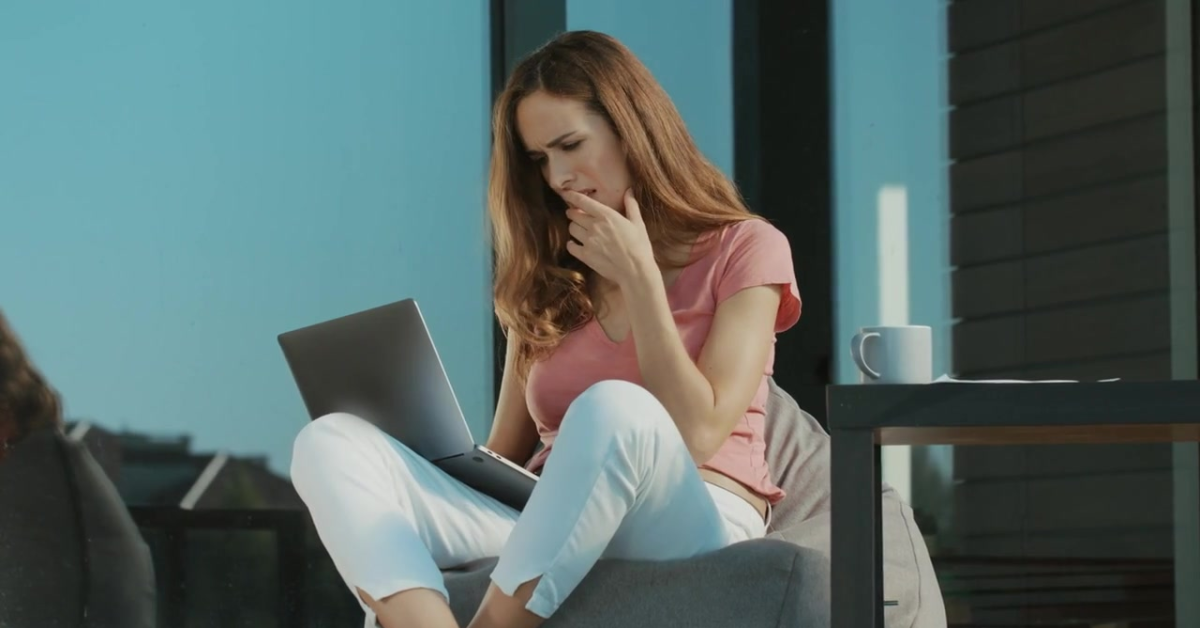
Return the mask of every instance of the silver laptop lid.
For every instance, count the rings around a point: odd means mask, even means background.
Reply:
[[[469,451],[474,447],[473,439],[417,304],[411,298],[281,334],[278,341],[312,420],[333,412],[349,412],[370,421],[426,459],[437,460]]]

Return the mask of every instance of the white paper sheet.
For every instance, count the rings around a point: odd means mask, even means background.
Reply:
[[[1003,379],[981,380],[965,380],[952,378],[944,373],[931,383],[961,383],[976,384],[980,383],[997,384],[1017,384],[1040,383],[1078,383],[1078,380],[1025,380]],[[1098,382],[1116,382],[1121,378],[1112,378],[1110,379],[1098,380]]]

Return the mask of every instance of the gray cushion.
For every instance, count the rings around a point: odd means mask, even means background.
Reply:
[[[692,559],[662,562],[601,560],[546,624],[546,628],[609,628],[613,626],[645,626],[691,628],[708,626],[785,627],[828,626],[827,588],[820,581],[828,577],[827,559],[818,552],[778,540],[762,539],[744,542]],[[466,625],[476,610],[489,581],[489,575],[496,562],[494,558],[473,563],[462,570],[446,572],[446,581],[451,597],[452,610],[461,625]]]
[[[775,510],[768,537],[787,541],[816,551],[828,557],[830,553],[830,437],[812,416],[800,409],[792,397],[771,380],[767,409],[766,437],[768,462],[776,481],[788,494]],[[883,484],[884,599],[899,602],[885,609],[885,619],[888,627],[919,628],[946,626],[944,603],[928,551],[910,508],[889,485]],[[825,586],[829,587],[829,577],[826,573]]]
[[[767,409],[767,458],[777,484],[789,494],[775,509],[768,538],[740,543],[704,556],[678,561],[600,561],[546,627],[589,628],[593,626],[660,626],[829,627],[830,562],[829,511],[830,473],[828,433],[772,380]],[[946,626],[944,607],[927,549],[909,509],[889,486],[884,488],[884,523],[885,599],[899,601],[884,612],[889,628],[938,628]],[[488,559],[445,574],[455,616],[465,625],[481,601],[495,559]]]
[[[14,448],[11,457],[0,464],[0,572],[0,626],[37,626],[41,628],[148,628],[156,624],[155,582],[150,552],[114,486],[82,444],[67,439],[58,429],[46,429],[33,433]]]

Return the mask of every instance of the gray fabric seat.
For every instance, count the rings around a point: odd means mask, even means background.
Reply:
[[[768,538],[743,542],[706,555],[679,561],[600,561],[561,608],[545,625],[549,628],[595,628],[616,626],[697,627],[714,626],[811,628],[830,626],[830,470],[828,433],[772,380],[767,410],[767,458],[776,481],[789,495],[775,510]],[[888,628],[940,628],[946,625],[944,605],[928,552],[911,510],[886,484],[883,491],[884,597],[899,603],[884,610]],[[481,600],[495,561],[493,557],[444,573],[453,611],[462,626],[472,617]]]
[[[10,458],[0,463],[0,627],[79,628],[151,628],[156,625],[155,579],[150,551],[112,483],[84,446],[65,437],[58,429],[40,429],[15,447]]]
[[[806,580],[819,578],[829,570],[824,557],[817,551],[774,539],[763,539],[742,543],[692,559],[665,562],[601,560],[554,616],[544,624],[548,628],[564,627],[581,628],[624,626],[687,627],[724,626],[828,626],[828,593],[820,586],[806,586]],[[480,603],[496,558],[481,560],[462,571],[445,572],[453,611],[460,624],[466,626]]]

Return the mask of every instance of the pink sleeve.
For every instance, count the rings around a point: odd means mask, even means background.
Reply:
[[[776,319],[775,332],[779,333],[791,327],[798,321],[801,311],[801,299],[798,291],[789,242],[783,233],[765,220],[752,219],[730,227],[723,253],[723,266],[719,272],[716,290],[716,301],[718,305],[729,297],[746,288],[763,285],[780,285],[782,289],[782,298]]]

